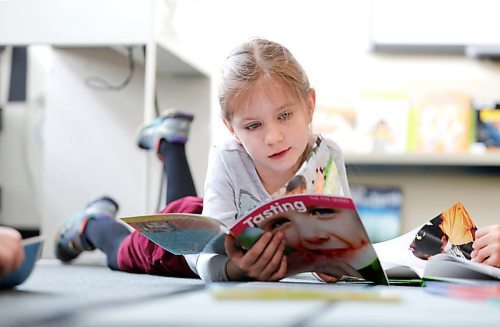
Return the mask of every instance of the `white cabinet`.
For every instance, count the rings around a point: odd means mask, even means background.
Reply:
[[[155,212],[161,177],[161,164],[155,154],[139,150],[135,143],[135,134],[138,126],[155,118],[155,93],[161,109],[173,107],[193,112],[195,116],[187,149],[198,193],[202,191],[210,142],[210,128],[211,84],[210,71],[195,59],[203,56],[185,51],[169,29],[168,8],[164,0],[27,0],[0,2],[0,45],[21,45],[44,44],[53,46],[45,96],[45,118],[43,128],[42,173],[39,200],[42,233],[49,239],[61,219],[82,209],[85,204],[98,196],[105,194],[115,198],[121,206],[119,214],[127,216]],[[118,82],[124,79],[128,72],[127,56],[123,54],[126,46],[134,46],[136,62],[135,74],[127,87],[117,92],[105,92],[89,88],[84,81],[92,75]],[[46,244],[46,255],[52,253],[52,244]],[[145,47],[145,61],[141,47]]]

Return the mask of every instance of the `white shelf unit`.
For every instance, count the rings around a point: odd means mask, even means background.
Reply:
[[[351,154],[346,154],[346,162],[351,164],[360,165],[374,165],[397,166],[417,166],[438,167],[442,166],[457,167],[500,167],[500,152],[498,153],[470,154],[373,154],[369,155]]]
[[[498,201],[500,197],[500,153],[492,152],[483,154],[403,154],[399,155],[379,154],[364,155],[358,154],[346,154],[346,163],[351,184],[358,184],[380,186],[396,186],[401,188],[403,192],[403,232],[409,231],[447,209],[457,202],[462,202],[478,226],[482,227],[492,224],[498,224],[500,220],[500,210],[498,206]]]
[[[211,81],[210,72],[198,58],[203,57],[186,51],[176,38],[169,24],[169,8],[165,0],[23,0],[0,2],[0,45],[51,45],[57,62],[51,77],[61,89],[49,88],[46,98],[46,110],[49,118],[45,125],[40,210],[42,234],[51,235],[60,220],[80,209],[96,195],[102,192],[119,194],[122,200],[120,214],[125,215],[155,212],[160,179],[161,165],[154,154],[138,150],[134,143],[135,135],[130,122],[123,123],[122,116],[133,117],[136,127],[155,118],[155,95],[157,91],[163,109],[171,107],[192,111],[195,115],[187,150],[198,192],[202,191],[210,142],[211,96]],[[143,87],[130,88],[123,99],[107,108],[97,108],[110,101],[108,96],[101,94],[91,94],[79,84],[66,83],[63,79],[82,73],[88,66],[103,67],[117,61],[125,62],[125,46],[145,47],[147,56],[137,60],[136,74],[143,71],[143,76],[137,76]],[[74,140],[79,124],[96,123],[94,129],[104,128],[97,122],[88,122],[84,112],[93,110],[97,120],[108,120],[103,111],[109,111],[108,116],[112,116],[114,135],[113,140],[102,139],[91,149],[94,155],[110,163],[102,170],[94,160],[82,162],[86,157],[74,158],[60,153],[83,147],[89,151],[86,140]],[[118,106],[123,105],[131,107],[138,101],[142,103],[141,114],[119,111]],[[55,116],[63,117],[76,127],[54,132],[61,124],[55,121]],[[130,176],[119,180],[117,176],[122,164],[131,166]],[[67,93],[85,93],[86,99],[68,99]],[[117,151],[123,151],[127,153],[110,153],[109,148],[113,141]],[[45,254],[52,253],[52,244],[47,244]],[[82,107],[85,102],[97,105],[91,108]]]

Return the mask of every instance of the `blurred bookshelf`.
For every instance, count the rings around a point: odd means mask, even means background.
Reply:
[[[417,154],[413,153],[405,154],[345,154],[346,165],[352,165],[375,166],[430,166],[438,167],[442,166],[449,167],[496,167],[500,168],[500,151],[498,152],[479,154],[447,154],[443,153],[437,154]]]

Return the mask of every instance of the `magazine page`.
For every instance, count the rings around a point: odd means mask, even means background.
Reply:
[[[378,254],[383,266],[386,270],[399,266],[405,266],[416,272],[421,278],[424,274],[424,270],[429,259],[439,254],[446,254],[450,256],[457,257],[470,261],[470,254],[472,250],[472,246],[477,228],[463,205],[459,202],[437,216],[422,226],[407,233],[395,239],[375,244],[373,244]]]
[[[40,256],[43,243],[44,239],[40,235],[35,237],[27,238],[22,241],[24,248],[25,258],[23,262],[20,267],[16,270],[11,272],[4,276],[0,277],[0,288],[10,288],[18,285],[24,282],[28,278],[32,271],[34,267],[36,262]]]
[[[168,213],[162,214],[119,218],[149,239],[163,248],[173,253],[178,255],[204,253],[212,253],[225,254],[224,243],[225,234],[228,234],[228,229],[222,223],[215,219],[199,215],[179,213],[177,214]]]
[[[500,268],[495,267],[480,263],[474,262],[464,258],[443,254],[439,254],[432,257],[427,264],[424,271],[424,279],[453,279],[457,278],[464,279],[491,280],[500,280]]]
[[[307,158],[295,174],[287,184],[270,197],[277,198],[288,195],[295,194],[345,194],[340,181],[339,174],[335,161],[327,145],[321,136],[318,136],[309,153]]]
[[[272,200],[252,211],[240,220],[231,228],[231,232],[242,246],[248,249],[264,232],[269,231],[274,232],[283,231],[286,241],[286,250],[288,265],[288,274],[293,275],[302,272],[323,272],[338,276],[346,275],[356,277],[360,277],[379,284],[387,284],[387,279],[356,210],[351,198],[322,195],[303,195],[292,195]]]
[[[421,227],[415,236],[410,246],[412,253],[417,257],[424,260],[429,260],[432,256],[443,253],[470,260],[470,255],[473,249],[472,245],[475,239],[475,232],[477,228],[463,205],[459,202],[437,216]]]
[[[426,261],[415,256],[412,252],[410,247],[417,233],[421,228],[421,226],[396,238],[382,242],[373,244],[383,267],[387,274],[389,279],[394,278],[422,278],[426,262]]]

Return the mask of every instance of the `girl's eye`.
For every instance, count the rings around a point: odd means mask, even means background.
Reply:
[[[286,120],[290,119],[293,113],[291,111],[287,111],[285,112],[284,112],[279,115],[279,119],[282,120]]]
[[[279,218],[275,219],[269,223],[270,230],[274,230],[278,228],[282,227],[290,223],[290,220],[287,218]]]
[[[261,124],[257,122],[253,122],[253,123],[248,124],[244,126],[244,128],[251,131],[252,130],[254,130],[261,126]]]

